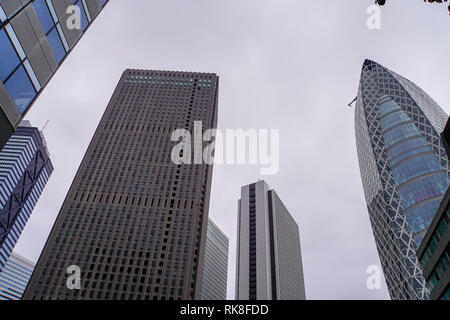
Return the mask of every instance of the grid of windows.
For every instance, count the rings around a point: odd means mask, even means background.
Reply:
[[[437,210],[449,183],[449,163],[440,136],[448,117],[435,101],[413,83],[382,66],[367,59],[363,65],[356,106],[355,119],[356,139],[362,180],[371,223],[389,291],[392,299],[427,299],[429,291],[426,287],[421,265],[417,257],[416,252]]]
[[[34,263],[17,254],[13,252],[9,258],[7,263],[3,270],[0,273],[0,300],[20,300],[29,280],[34,268]]]
[[[202,277],[202,285],[201,300],[226,300],[227,290],[228,260],[229,239],[226,236],[213,221],[209,220],[207,234],[204,258],[204,265]]]
[[[10,139],[6,145],[0,153],[0,270],[5,266],[13,249],[31,214],[53,170],[53,168],[46,149],[38,129],[30,127],[18,127],[17,131]]]
[[[193,134],[193,121],[202,121],[204,130],[216,127],[217,113],[218,77],[212,74],[134,70],[126,70],[123,75],[103,116],[61,210],[25,296],[29,299],[184,299],[199,298],[200,288],[197,284],[201,268],[199,255],[204,251],[209,197],[212,171],[209,165],[176,165],[171,160],[171,150],[177,143],[170,140],[174,129],[185,128]],[[71,265],[79,265],[82,273],[82,289],[73,291],[67,290],[65,269]],[[149,78],[158,79],[150,84]],[[180,86],[180,82],[192,84]]]

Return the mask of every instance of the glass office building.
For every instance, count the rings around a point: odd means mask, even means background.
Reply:
[[[226,300],[227,294],[228,264],[228,259],[229,239],[215,223],[210,218],[208,222],[206,241],[204,259],[204,264],[202,278],[201,300]]]
[[[427,286],[430,292],[430,299],[437,300],[450,300],[450,188],[448,188],[443,200],[418,250],[417,255],[423,267],[423,273],[426,280]],[[447,154],[450,159],[450,119],[441,135]]]
[[[428,299],[428,291],[425,284],[420,263],[417,258],[416,251],[437,211],[449,184],[449,165],[444,146],[440,137],[448,117],[435,101],[416,85],[388,69],[372,61],[366,60],[363,65],[356,107],[355,119],[357,148],[362,180],[370,218],[377,246],[390,294],[392,299]]]
[[[70,1],[50,0],[34,0],[30,1],[10,0],[0,0],[0,150],[4,146],[27,111],[84,33],[90,24],[99,13],[107,2],[106,0],[74,0]],[[80,21],[80,30],[77,23],[72,28],[74,21]],[[77,6],[80,10],[74,10],[71,5]]]
[[[44,138],[41,133],[37,128],[31,127],[28,121],[23,121],[0,153],[0,271],[4,268],[33,210],[53,170]]]
[[[6,265],[0,273],[0,300],[21,300],[23,294],[34,269],[35,264],[31,261],[13,252],[10,256]]]
[[[237,259],[236,282],[236,300],[306,300],[306,296],[299,230],[298,225],[275,191],[270,189],[265,180],[241,187],[241,197],[238,201]]]

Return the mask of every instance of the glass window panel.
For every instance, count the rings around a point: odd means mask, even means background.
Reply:
[[[420,146],[428,146],[428,144],[424,138],[420,137],[412,139],[410,139],[403,142],[402,143],[395,146],[388,150],[388,157],[391,159],[398,156],[404,152],[409,151],[407,150],[413,149]]]
[[[440,204],[440,199],[435,201],[429,202],[419,206],[407,212],[406,213],[406,217],[411,229],[413,236],[425,229],[428,228],[438,209]]]
[[[56,28],[54,28],[47,36],[58,64],[62,61],[66,54],[66,52],[64,48]]]
[[[408,124],[402,125],[386,132],[384,136],[384,140],[387,147],[389,147],[398,142],[399,142],[404,139],[410,137],[417,135],[419,135],[419,131],[413,123],[406,123]]]
[[[404,160],[414,155],[420,154],[421,153],[432,152],[432,148],[429,146],[424,146],[414,149],[413,149],[403,153],[391,161],[391,166],[394,166]]]
[[[417,180],[399,188],[399,193],[402,206],[405,209],[417,203],[433,198],[441,196],[444,194],[448,186],[447,173],[441,173],[421,179]]]
[[[428,154],[416,157],[408,161],[402,163],[397,167],[393,168],[393,174],[396,185],[398,186],[418,176],[438,171],[444,171],[444,170],[434,154]]]
[[[10,95],[14,101],[21,114],[24,114],[30,104],[36,95],[36,92],[23,66],[20,66],[15,72],[8,80],[5,85]]]
[[[51,29],[54,25],[54,23],[49,10],[48,8],[45,0],[35,0],[33,4],[34,7],[41,23],[44,30],[44,33],[47,34]]]
[[[1,29],[0,34],[0,78],[4,81],[19,64],[20,62],[19,58],[16,53],[5,31]]]
[[[382,130],[385,132],[386,131],[390,128],[400,123],[408,121],[412,121],[411,120],[402,110],[395,112],[381,119],[380,123],[381,123]]]
[[[399,106],[393,101],[391,100],[380,105],[379,108],[379,114],[380,118],[392,111],[397,110],[401,110]]]

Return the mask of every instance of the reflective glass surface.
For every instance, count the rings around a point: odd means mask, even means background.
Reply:
[[[4,82],[14,69],[19,65],[20,61],[5,31],[6,30],[1,30],[0,33],[0,77],[2,80]]]
[[[437,197],[442,196],[445,192],[448,186],[447,177],[447,173],[441,173],[411,182],[403,187],[399,188],[399,193],[402,205],[404,209],[405,209],[413,205],[426,200]]]
[[[399,126],[387,131],[384,135],[384,138],[387,149],[396,143],[406,138],[418,135],[419,133],[416,127],[413,123],[409,123]]]
[[[48,8],[45,0],[35,0],[33,4],[33,5],[41,23],[44,30],[44,33],[47,34],[54,25],[54,22],[51,16],[50,12]]]
[[[51,46],[58,64],[62,61],[66,54],[66,52],[64,48],[56,28],[54,28],[47,36],[49,42]]]
[[[20,66],[15,72],[8,80],[5,85],[11,97],[16,104],[21,114],[23,114],[33,99],[36,95],[36,92],[23,66]]]
[[[439,207],[441,200],[437,200],[428,202],[407,211],[406,216],[412,233],[417,234],[426,228],[428,228],[430,222],[433,218]],[[415,237],[416,242],[421,242],[424,235],[423,233],[419,239],[419,237]]]
[[[424,146],[429,146],[425,139],[422,137],[416,137],[418,138],[408,139],[406,140],[400,144],[394,146],[388,150],[388,155],[390,159],[393,159],[398,156],[404,153],[405,152],[417,147]]]

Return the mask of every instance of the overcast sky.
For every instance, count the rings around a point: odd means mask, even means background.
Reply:
[[[389,299],[384,281],[381,290],[367,290],[367,266],[380,264],[365,203],[357,158],[354,131],[354,110],[346,105],[356,96],[362,63],[366,57],[372,59],[413,81],[433,97],[448,113],[450,109],[450,94],[448,77],[450,73],[448,32],[450,21],[446,6],[437,4],[427,4],[420,0],[388,0],[382,11],[382,30],[371,31],[366,28],[367,8],[374,0],[309,1],[303,0],[132,0],[111,0],[49,84],[26,117],[35,126],[41,127],[50,119],[45,134],[55,169],[16,247],[17,252],[33,260],[37,260],[78,167],[122,72],[127,68],[214,72],[220,76],[219,129],[280,129],[280,171],[276,176],[260,177],[259,166],[218,165],[214,167],[210,215],[230,238],[229,281],[228,298],[234,298],[237,206],[241,186],[263,179],[276,191],[299,225],[306,287],[308,299]]]

